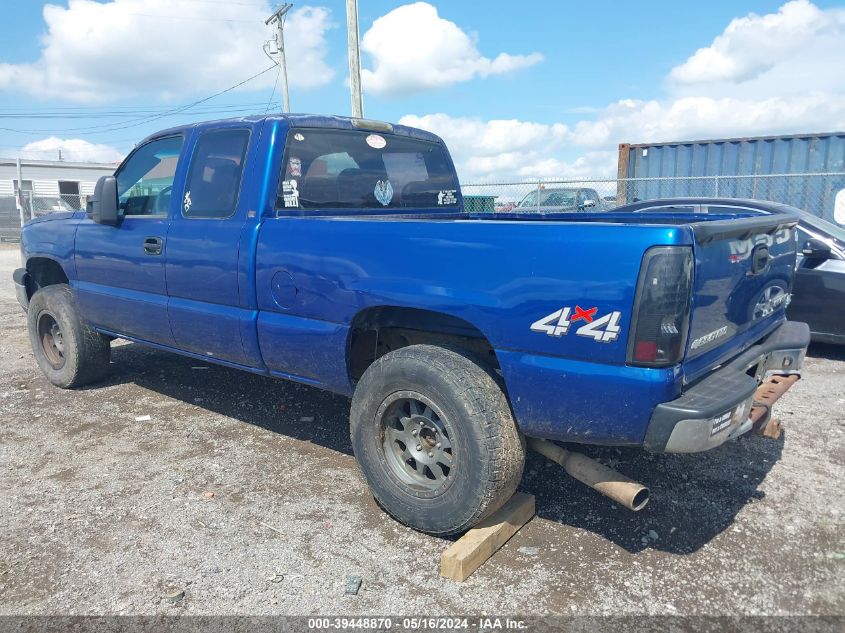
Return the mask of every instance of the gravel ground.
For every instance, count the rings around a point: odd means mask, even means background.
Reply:
[[[128,344],[114,344],[112,379],[90,389],[63,391],[50,386],[36,367],[29,348],[24,316],[15,302],[10,274],[19,261],[17,249],[1,246],[0,261],[0,614],[423,614],[483,613],[594,615],[649,614],[844,614],[845,606],[845,504],[842,486],[845,458],[845,349],[812,347],[803,378],[775,407],[786,430],[782,440],[742,439],[708,453],[690,456],[650,455],[631,450],[603,449],[590,452],[652,487],[652,503],[640,514],[626,512],[536,456],[530,456],[521,488],[537,496],[537,516],[463,585],[438,577],[439,556],[450,542],[417,533],[390,520],[374,503],[354,462],[348,436],[349,400],[302,386],[259,377]],[[349,574],[364,579],[358,596],[344,595]]]

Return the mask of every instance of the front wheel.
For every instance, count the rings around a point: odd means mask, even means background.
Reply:
[[[45,286],[34,293],[28,307],[28,325],[30,340],[36,362],[53,385],[63,388],[75,388],[103,378],[108,374],[110,365],[110,340],[87,326],[81,318],[71,289],[65,284]]]
[[[524,462],[524,449],[506,398],[493,375],[478,362],[459,351],[428,345],[413,345],[386,354],[373,363],[359,381],[352,401],[351,418],[352,442],[356,458],[376,499],[386,511],[399,521],[421,531],[436,535],[450,535],[467,530],[502,506],[515,491],[521,478]]]

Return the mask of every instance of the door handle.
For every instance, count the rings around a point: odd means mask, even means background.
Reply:
[[[146,237],[143,244],[144,252],[148,255],[159,255],[162,253],[163,245],[164,240],[159,237]]]

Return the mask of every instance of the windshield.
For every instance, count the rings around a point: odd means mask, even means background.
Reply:
[[[280,210],[341,208],[346,209],[413,209],[441,207],[456,209],[460,192],[443,144],[396,135],[354,130],[320,129],[293,129],[288,133],[282,177],[275,207]]]

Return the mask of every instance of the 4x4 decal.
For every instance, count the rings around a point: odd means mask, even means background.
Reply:
[[[620,332],[621,311],[614,311],[598,318],[594,318],[598,311],[598,307],[584,309],[576,305],[574,309],[568,307],[564,307],[534,322],[530,328],[532,332],[544,333],[550,336],[559,337],[567,334],[575,322],[580,321],[585,322],[574,332],[579,336],[589,337],[598,342],[608,343],[617,340]]]

